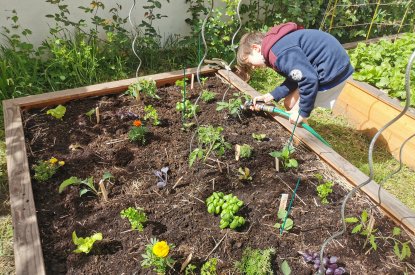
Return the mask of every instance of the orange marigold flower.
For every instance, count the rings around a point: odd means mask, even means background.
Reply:
[[[137,127],[140,127],[142,124],[143,123],[139,120],[134,120],[133,125]]]

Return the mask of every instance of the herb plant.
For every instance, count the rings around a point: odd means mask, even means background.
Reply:
[[[270,248],[262,250],[258,249],[253,249],[249,247],[243,251],[242,260],[235,262],[235,267],[239,272],[240,274],[253,275],[270,275],[274,274],[272,267],[272,257],[276,252],[274,248]]]
[[[189,160],[189,166],[192,166],[195,161],[203,159],[206,160],[211,153],[213,153],[218,156],[222,156],[225,152],[225,150],[231,148],[231,145],[227,142],[226,142],[224,138],[221,134],[224,128],[220,127],[215,127],[211,126],[201,126],[197,129],[198,137],[199,147],[195,149],[190,153]]]
[[[193,118],[195,114],[199,112],[199,105],[192,104],[189,100],[186,99],[185,102],[177,102],[176,105],[176,111],[185,113],[183,115],[184,118],[189,118],[187,119]]]
[[[62,105],[58,105],[56,108],[50,109],[45,113],[49,115],[50,115],[58,119],[62,120],[62,119],[66,112],[66,107]]]
[[[329,202],[327,199],[328,195],[332,193],[333,192],[332,188],[333,184],[331,181],[327,181],[323,183],[323,176],[320,174],[316,174],[315,176],[318,180],[319,183],[316,188],[318,196],[320,197],[322,203],[324,204],[328,204]]]
[[[210,102],[214,100],[216,96],[216,93],[212,92],[208,90],[203,90],[202,92],[201,99],[205,102]]]
[[[282,209],[278,211],[278,218],[279,222],[277,222],[274,226],[274,227],[279,229],[283,226],[284,220],[287,214],[287,211],[284,209]],[[288,231],[293,228],[294,224],[293,220],[287,217],[286,222],[285,220],[284,230],[287,231]]]
[[[49,179],[56,173],[59,168],[60,167],[64,165],[65,163],[64,161],[60,161],[53,157],[50,159],[45,161],[39,160],[38,163],[33,165],[33,169],[35,172],[34,178],[39,182],[43,182]]]
[[[75,253],[83,253],[88,254],[91,250],[93,246],[93,244],[97,241],[101,241],[103,238],[102,233],[96,233],[90,237],[84,237],[86,238],[78,237],[77,236],[75,231],[73,231],[72,236],[73,243],[77,246],[76,250],[72,251]]]
[[[243,201],[240,200],[235,196],[231,194],[226,195],[222,192],[214,192],[211,196],[206,199],[206,203],[208,212],[212,214],[220,214],[221,218],[220,224],[220,228],[223,229],[229,226],[232,230],[245,224],[245,219],[239,216],[235,216],[235,215],[243,205]]]
[[[242,180],[248,181],[252,181],[252,177],[250,173],[250,169],[246,167],[242,168],[243,167],[239,167],[238,171],[239,175],[239,179]]]
[[[293,154],[294,150],[293,148],[289,148],[288,146],[284,146],[282,150],[280,151],[274,151],[270,153],[271,156],[280,160],[281,160],[282,164],[285,169],[293,168],[297,168],[298,167],[298,163],[296,159],[290,157]]]
[[[334,256],[324,256],[323,261],[326,275],[341,275],[346,273],[346,271],[343,267],[339,267],[337,263],[338,259],[338,257]],[[318,253],[306,250],[305,252],[299,252],[300,256],[301,254],[306,263],[310,263],[314,264],[314,270],[317,272],[320,268],[320,257]]]
[[[196,266],[192,264],[188,264],[185,270],[184,269],[185,275],[196,275],[196,272],[195,271],[197,267]]]
[[[143,259],[141,262],[141,266],[144,268],[151,268],[158,274],[166,274],[168,268],[173,267],[174,261],[169,255],[171,249],[175,247],[171,243],[170,245],[165,241],[159,241],[155,238],[151,238],[150,244],[146,245],[145,254],[142,254]]]
[[[217,260],[216,258],[212,258],[203,264],[203,265],[201,269],[201,275],[217,275]]]
[[[242,158],[250,158],[252,155],[252,150],[253,150],[252,146],[251,146],[247,144],[242,144],[244,145],[240,146],[240,152],[239,157]]]
[[[98,191],[95,187],[94,185],[94,181],[93,177],[90,177],[86,179],[80,179],[76,177],[73,176],[68,179],[62,182],[59,187],[59,193],[62,193],[67,187],[71,185],[76,186],[86,186],[80,190],[80,196],[82,196],[88,192],[92,192],[93,193],[97,196],[99,196],[99,192]]]
[[[260,134],[252,133],[252,137],[256,140],[260,142],[264,140],[266,138],[266,134]]]
[[[146,136],[148,132],[148,129],[144,126],[143,126],[141,121],[139,120],[135,120],[133,123],[133,125],[129,131],[128,133],[128,137],[131,142],[135,142],[140,143],[143,145],[146,143]]]
[[[217,106],[216,110],[219,111],[226,109],[227,109],[230,115],[234,117],[239,116],[240,110],[240,106],[244,104],[243,103],[241,95],[238,93],[234,93],[233,96],[235,96],[227,101],[229,102],[217,102]],[[248,100],[247,97],[248,96],[245,96],[245,100]]]
[[[143,224],[147,221],[147,217],[144,211],[144,209],[140,208],[137,209],[132,207],[128,207],[130,208],[125,209],[120,212],[121,217],[124,218],[128,218],[129,221],[131,225],[131,229],[133,230],[137,230],[141,232],[143,231]]]
[[[158,178],[157,187],[159,188],[163,188],[167,185],[168,181],[168,175],[169,167],[162,167],[160,171],[156,170],[155,172],[154,170],[154,175]]]
[[[154,126],[160,125],[160,122],[158,118],[158,114],[156,109],[151,105],[146,105],[144,109],[145,113],[144,120],[150,120],[154,121],[152,122]]]
[[[140,99],[140,93],[142,93],[152,98],[159,99],[161,98],[157,95],[157,89],[156,82],[153,80],[142,79],[130,85],[129,85],[128,89],[126,93],[134,97],[139,101]]]

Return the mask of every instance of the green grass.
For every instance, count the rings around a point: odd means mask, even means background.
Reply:
[[[334,150],[367,175],[369,175],[368,154],[370,139],[362,133],[356,130],[350,125],[345,117],[340,116],[334,117],[329,110],[317,108],[313,112],[308,122],[321,136],[331,144]],[[415,210],[415,190],[414,186],[415,178],[415,172],[409,168],[405,166],[400,172],[384,183],[383,187],[400,200],[400,201],[413,210]],[[374,171],[374,180],[379,183],[392,172],[398,168],[399,164],[385,147],[376,145],[373,153]],[[266,93],[272,91],[281,82],[282,78],[270,69],[258,70],[253,73],[249,84],[261,93]]]

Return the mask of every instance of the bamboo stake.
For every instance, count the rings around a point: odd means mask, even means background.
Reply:
[[[191,85],[190,89],[193,90],[194,84],[194,74],[192,74],[191,77]]]
[[[372,27],[377,14],[377,13],[380,3],[381,0],[378,0],[375,11],[372,18],[370,26],[368,32],[366,36],[366,40],[368,39],[370,34],[371,30]]]
[[[104,184],[104,181],[101,179],[99,183],[99,186],[101,190],[104,200],[104,201],[108,201],[108,194]]]
[[[98,125],[100,122],[100,114],[99,107],[96,107],[95,110],[96,117],[97,123]]]

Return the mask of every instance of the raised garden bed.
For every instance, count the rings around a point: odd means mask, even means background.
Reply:
[[[311,274],[313,269],[300,258],[297,252],[309,249],[318,251],[323,241],[339,229],[341,199],[351,187],[341,185],[341,177],[318,157],[326,155],[330,165],[342,163],[336,170],[360,180],[345,162],[324,146],[316,154],[298,142],[294,157],[299,161],[299,169],[275,171],[274,159],[268,154],[274,150],[281,150],[289,136],[289,132],[264,114],[244,114],[240,118],[230,116],[225,112],[217,112],[215,103],[200,103],[199,124],[223,127],[223,137],[233,146],[221,157],[213,156],[205,162],[198,162],[189,168],[188,159],[193,131],[184,131],[180,113],[175,110],[176,102],[181,101],[180,87],[172,85],[158,88],[160,100],[145,98],[140,103],[123,94],[105,95],[122,92],[132,81],[113,83],[4,102],[8,151],[8,166],[15,239],[16,265],[18,274],[95,274],[148,273],[139,266],[145,248],[152,236],[176,245],[171,254],[176,263],[170,273],[176,275],[189,254],[193,255],[191,263],[199,268],[209,258],[218,258],[218,273],[225,274],[233,270],[234,262],[240,260],[245,248],[276,248],[277,252],[271,263],[276,271],[285,258],[295,274]],[[340,257],[340,261],[351,274],[401,274],[407,267],[393,256],[393,243],[380,241],[378,251],[372,251],[366,255],[363,249],[364,238],[350,233],[351,227],[342,238],[329,245],[326,253]],[[215,191],[234,194],[245,203],[238,214],[247,220],[239,230],[219,229],[219,218],[208,213],[205,201]],[[115,179],[112,184],[107,184],[108,202],[92,195],[79,197],[79,187],[72,187],[59,194],[58,189],[60,183],[71,176],[100,179],[105,171],[111,172]],[[147,125],[150,131],[147,144],[141,145],[129,141],[127,137],[132,121],[127,112],[144,115],[143,104],[152,104],[158,111],[161,121],[161,126]],[[291,194],[299,176],[301,181],[290,217],[294,220],[294,229],[281,235],[273,226],[277,220],[277,212],[281,194]],[[66,161],[53,178],[43,183],[30,180],[29,168],[39,160],[46,160],[52,157]],[[148,218],[143,232],[131,231],[128,221],[120,217],[120,211],[131,206],[144,208]],[[104,240],[97,242],[89,255],[71,253],[75,249],[71,236],[73,231],[83,237],[101,231]],[[382,209],[410,230],[414,228],[411,221],[401,220],[401,216],[414,215],[384,192]],[[316,173],[323,174],[326,179],[337,183],[327,205],[323,206],[316,195]],[[375,206],[365,194],[350,200],[347,216],[360,216],[362,210]],[[375,227],[385,234],[392,232],[393,222],[373,207]],[[61,121],[44,114],[48,108],[32,109],[65,102],[67,112]],[[217,101],[229,87],[212,74],[205,86],[216,94]],[[234,144],[250,144],[253,148],[252,159],[235,161]],[[169,166],[169,179],[166,187],[158,189],[154,171]],[[181,78],[181,72],[153,76],[160,86]],[[232,73],[220,72],[223,78],[232,78],[235,85],[252,95],[254,91],[237,80]],[[249,167],[253,181],[238,180],[238,167]],[[96,107],[100,108],[101,120],[99,124],[84,114]],[[296,134],[311,147],[321,146],[299,129]],[[264,133],[268,139],[261,142],[254,141],[251,133]],[[201,90],[198,86],[188,94],[193,101]],[[71,99],[87,97],[88,93],[99,97],[77,100]],[[227,94],[227,100],[238,90],[231,89]],[[415,261],[412,257],[408,262],[414,265]],[[404,233],[401,240],[409,240]],[[25,109],[20,117],[21,106]]]

